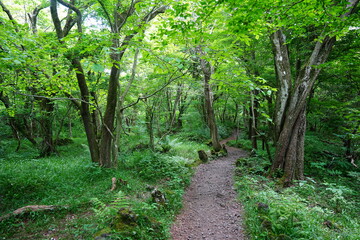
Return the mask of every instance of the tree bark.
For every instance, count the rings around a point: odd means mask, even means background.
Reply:
[[[173,106],[171,108],[170,121],[168,127],[168,131],[172,131],[173,126],[174,127],[176,116],[176,112],[179,107],[179,111],[180,109],[180,108],[179,104],[181,99],[182,94],[182,90],[183,86],[180,82],[177,87],[176,97]],[[172,105],[171,102],[170,100],[170,105]]]
[[[251,92],[251,104],[249,114],[250,112],[249,124],[249,128],[250,134],[249,134],[251,142],[252,142],[252,149],[258,149],[257,141],[258,137],[258,129],[257,131],[258,125],[258,113],[259,103],[255,96],[258,94],[258,90],[254,90],[252,91]]]
[[[210,63],[206,60],[202,58],[204,55],[200,46],[197,46],[197,51],[200,56],[200,63],[203,74],[204,86],[205,108],[205,112],[207,117],[208,125],[209,126],[212,143],[212,145],[215,151],[218,152],[222,149],[219,139],[218,135],[218,131],[215,116],[213,106],[213,93],[211,88],[210,83],[212,72],[212,67]]]
[[[113,160],[116,166],[116,161],[118,158],[118,154],[120,151],[120,147],[121,131],[122,127],[124,110],[123,107],[125,99],[135,79],[136,70],[138,62],[139,50],[140,52],[139,48],[137,48],[134,55],[133,64],[131,72],[131,77],[124,91],[122,93],[120,90],[121,90],[121,86],[119,80],[118,82],[118,86],[120,93],[119,95],[116,111],[116,133],[114,145],[113,156]]]
[[[82,99],[80,107],[80,110],[90,150],[92,161],[100,164],[101,166],[109,168],[114,166],[117,159],[113,159],[113,156],[118,156],[112,152],[117,150],[114,146],[115,139],[114,132],[115,113],[118,99],[118,82],[120,70],[120,62],[131,40],[142,30],[143,26],[154,18],[159,14],[164,12],[168,6],[162,6],[158,8],[152,9],[141,19],[141,23],[133,29],[129,35],[125,36],[120,44],[119,36],[121,31],[127,20],[135,11],[135,5],[141,1],[132,1],[128,9],[120,13],[121,6],[121,1],[117,1],[112,18],[109,14],[104,3],[98,2],[104,11],[105,16],[111,28],[112,36],[112,51],[109,56],[112,62],[107,94],[105,113],[103,117],[99,144],[97,141],[97,126],[92,118],[89,106],[90,102],[90,95],[81,62],[80,56],[72,55],[68,57],[72,64],[72,68],[76,71],[76,75]],[[78,32],[82,33],[82,16],[81,11],[72,4],[61,0],[50,0],[50,11],[59,42],[64,44],[63,37],[67,35],[74,24],[77,23]],[[69,8],[67,20],[63,30],[57,11],[57,2]],[[71,11],[76,12],[77,18],[73,19],[70,15]],[[79,39],[81,40],[81,33]]]
[[[36,141],[33,137],[30,130],[28,129],[26,123],[24,127],[16,118],[16,116],[11,116],[8,114],[7,116],[8,122],[12,130],[14,136],[18,141],[18,145],[17,150],[19,150],[21,142],[20,136],[19,132],[20,133],[34,145],[32,146],[37,146],[38,144]],[[4,105],[6,109],[10,109],[12,105],[8,96],[4,95],[2,91],[0,93],[0,100]],[[21,116],[21,121],[25,122],[25,118]]]
[[[291,73],[291,68],[289,56],[288,48],[286,44],[286,37],[282,30],[277,30],[271,37],[273,45],[274,61],[275,63],[276,73],[278,81],[278,88],[276,102],[275,115],[274,119],[275,127],[275,139],[278,139],[284,122],[284,119],[289,96],[292,82]]]
[[[149,136],[149,147],[151,150],[155,150],[154,135],[153,121],[154,119],[154,107],[149,105],[146,105],[146,125]]]
[[[78,85],[80,90],[81,96],[80,112],[85,130],[88,143],[92,161],[96,163],[100,163],[99,156],[99,146],[97,140],[96,131],[97,127],[92,120],[90,109],[90,93],[87,85],[86,80],[82,66],[78,59],[72,59],[72,67],[76,70],[76,74]]]
[[[113,133],[114,131],[115,112],[117,104],[118,94],[117,90],[118,88],[118,81],[120,72],[120,68],[119,64],[118,64],[123,54],[118,54],[114,53],[111,58],[113,61],[113,65],[111,69],[107,97],[106,111],[104,116],[103,123],[101,131],[100,154],[100,165],[104,167],[111,168],[114,164],[112,157],[113,156],[112,151],[114,150],[112,146],[114,139],[115,141]],[[118,49],[119,45],[114,44],[113,47],[114,49]]]
[[[306,125],[306,100],[308,97],[320,71],[319,65],[325,62],[330,52],[335,41],[335,38],[325,37],[321,42],[317,42],[309,59],[307,64],[301,70],[301,71],[293,84],[291,80],[290,62],[286,45],[285,36],[281,29],[271,36],[274,48],[274,56],[276,69],[279,82],[279,91],[277,96],[275,121],[276,151],[274,160],[271,169],[271,174],[279,169],[283,171],[284,185],[288,187],[294,179],[303,179],[304,151],[304,141]]]
[[[40,157],[44,157],[49,156],[54,153],[56,153],[56,149],[53,138],[52,123],[54,107],[54,103],[50,100],[45,98],[40,100],[41,112],[42,110],[40,121],[42,136],[43,140],[41,146],[40,153]]]
[[[114,22],[112,28],[112,32],[114,35],[112,47],[113,50],[110,57],[113,62],[110,74],[107,96],[106,108],[104,116],[101,134],[100,149],[100,165],[109,168],[113,167],[116,163],[117,159],[113,159],[111,158],[117,154],[113,154],[114,148],[115,137],[113,133],[114,129],[115,115],[118,97],[118,83],[120,71],[120,66],[119,64],[130,42],[142,28],[144,24],[150,21],[158,15],[166,10],[166,5],[149,12],[142,20],[142,23],[130,34],[125,37],[120,45],[118,35],[129,17],[135,12],[135,4],[140,1],[134,1],[129,8],[129,10],[120,14],[117,12],[114,13]]]
[[[81,64],[80,59],[76,56],[69,55],[67,57],[71,63],[72,68],[76,71],[76,77],[81,97],[81,103],[79,106],[82,119],[85,130],[89,148],[92,162],[100,163],[100,151],[96,135],[96,127],[93,122],[90,110],[90,93],[88,88],[84,71]],[[65,24],[65,28],[63,29],[58,15],[57,8],[57,4],[58,0],[50,0],[50,10],[53,23],[56,31],[57,37],[60,43],[63,43],[63,38],[70,31],[69,27],[73,24]],[[81,32],[81,27],[79,22],[78,25],[78,31]],[[79,18],[78,22],[82,20]],[[78,18],[82,17],[80,15]],[[70,12],[67,13],[70,14]]]

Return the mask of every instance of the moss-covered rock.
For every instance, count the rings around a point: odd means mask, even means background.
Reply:
[[[133,230],[131,229],[137,226],[137,223],[138,215],[128,208],[123,208],[118,211],[118,214],[114,219],[111,226],[112,228],[113,229],[118,232],[125,232]]]

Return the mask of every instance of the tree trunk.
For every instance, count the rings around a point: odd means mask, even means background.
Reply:
[[[72,59],[72,65],[75,70],[76,68],[76,74],[78,85],[80,90],[81,96],[80,112],[85,130],[91,156],[92,161],[96,163],[100,163],[99,156],[99,146],[97,140],[96,131],[97,127],[92,120],[92,118],[89,107],[90,107],[90,92],[89,92],[84,73],[81,63],[78,59]]]
[[[17,150],[19,150],[21,142],[20,141],[20,137],[19,133],[20,133],[34,145],[32,146],[37,146],[37,142],[36,141],[33,137],[30,130],[28,129],[26,124],[25,124],[24,128],[20,122],[16,119],[16,116],[12,116],[8,115],[7,114],[8,122],[12,130],[14,136],[18,141],[18,145]],[[8,96],[4,95],[3,92],[0,92],[0,100],[4,105],[6,109],[10,109],[12,105]],[[25,117],[21,117],[21,121],[27,122],[26,121]]]
[[[118,97],[118,83],[120,68],[120,62],[132,39],[142,30],[144,26],[159,14],[164,13],[168,6],[164,5],[157,8],[153,8],[141,19],[141,23],[134,27],[129,34],[125,36],[120,44],[120,38],[122,29],[127,22],[128,18],[135,13],[135,5],[141,1],[132,1],[129,7],[122,12],[119,11],[123,8],[121,1],[117,1],[114,7],[113,15],[111,17],[108,13],[105,5],[100,3],[100,7],[108,14],[105,14],[113,36],[110,57],[112,65],[110,75],[107,96],[105,113],[103,118],[99,144],[97,141],[96,131],[97,127],[92,118],[89,107],[90,102],[89,99],[90,95],[81,62],[81,57],[76,55],[71,55],[67,57],[72,62],[72,68],[76,71],[76,75],[82,99],[80,109],[86,133],[92,160],[100,164],[101,166],[109,168],[114,166],[117,159],[112,159],[113,155],[115,138],[114,137],[114,130],[115,114]],[[77,7],[62,0],[50,0],[50,10],[53,22],[59,42],[66,47],[63,37],[67,36],[73,25],[68,22],[72,19],[71,12],[74,11],[77,16],[76,20],[80,41],[82,34],[82,16],[81,12]],[[57,10],[58,2],[69,8],[67,21],[63,29]]]
[[[286,152],[284,159],[284,167],[283,165],[284,173],[284,185],[289,186],[294,179],[303,180],[304,176],[303,175],[304,153],[304,141],[306,126],[306,111],[305,106],[301,112],[297,119],[293,128],[289,130],[292,132],[288,135],[290,136],[290,141],[288,145],[287,149],[281,150]],[[278,145],[282,147],[286,146],[286,143],[282,143],[279,139]]]
[[[112,61],[112,65],[109,82],[107,96],[107,101],[101,133],[100,150],[100,165],[107,168],[110,168],[116,165],[117,159],[112,159],[112,156],[117,155],[112,153],[114,150],[114,144],[116,140],[114,134],[114,126],[116,109],[118,97],[118,83],[120,71],[120,62],[130,42],[136,35],[144,24],[150,21],[158,15],[166,10],[167,6],[162,6],[149,12],[142,20],[142,23],[138,27],[138,28],[124,38],[121,44],[117,35],[120,33],[122,27],[126,22],[128,17],[129,17],[135,12],[135,4],[138,2],[132,2],[132,3],[128,10],[120,14],[117,12],[114,13],[114,26],[112,26],[112,32],[115,36],[112,40],[112,50],[110,57]],[[117,7],[118,9],[120,6],[120,2],[119,0]]]
[[[40,152],[40,157],[44,157],[49,156],[54,153],[56,152],[56,150],[53,138],[52,123],[53,114],[54,108],[54,104],[51,100],[47,99],[42,99],[40,100],[41,112],[40,122],[42,133],[42,140]]]
[[[252,143],[252,149],[258,149],[257,143],[258,133],[258,129],[257,131],[258,125],[258,113],[259,103],[257,99],[255,97],[258,93],[258,91],[257,90],[253,90],[252,92],[251,90],[251,104],[249,114],[250,112],[249,125],[249,133],[250,139]]]
[[[151,150],[155,150],[154,138],[154,134],[153,121],[154,117],[153,106],[146,105],[146,125],[149,136],[149,147]]]
[[[167,129],[171,129],[171,125],[173,117],[172,101],[171,100],[172,96],[171,95],[170,88],[167,88],[165,92],[166,98],[166,103],[167,111],[168,115],[166,123],[167,123]]]
[[[185,92],[181,98],[179,104],[179,109],[177,117],[177,123],[176,125],[178,129],[181,129],[183,125],[182,117],[186,110],[190,104],[191,101],[190,100],[187,104],[186,102],[187,96],[187,92]]]
[[[113,136],[114,129],[115,111],[117,103],[117,90],[119,74],[119,66],[113,66],[111,70],[108,90],[106,110],[104,115],[103,124],[101,132],[101,141],[100,146],[101,150],[100,155],[100,164],[101,166],[109,168],[113,166],[112,155],[112,149],[113,151],[112,145],[114,138],[114,134]],[[118,63],[113,63],[116,64]]]
[[[212,91],[209,83],[210,77],[209,75],[205,75],[204,78],[204,84],[205,104],[207,117],[208,121],[208,125],[210,129],[211,138],[213,147],[216,152],[217,152],[221,150],[221,145],[218,136],[218,131],[216,123],[214,111],[212,103]]]
[[[271,169],[271,174],[279,169],[283,171],[284,186],[288,186],[294,179],[303,179],[304,151],[304,140],[306,125],[306,100],[308,97],[320,71],[319,65],[325,62],[330,52],[335,41],[335,38],[325,37],[321,42],[317,42],[307,64],[303,68],[293,84],[291,80],[290,61],[288,55],[285,36],[281,30],[279,30],[271,36],[274,48],[274,56],[276,69],[279,82],[279,88],[276,105],[275,127],[276,145],[276,151],[274,160]]]
[[[225,100],[225,102],[222,113],[220,118],[222,123],[225,123],[226,121],[226,114],[228,102],[229,96],[227,96]]]
[[[235,103],[235,113],[233,119],[233,123],[237,123],[238,119],[239,105],[236,101]]]
[[[68,117],[68,124],[69,128],[68,126],[69,134],[69,138],[72,138],[73,137],[72,126],[72,122],[71,117]]]
[[[210,63],[206,60],[202,58],[201,58],[204,54],[202,51],[201,47],[197,47],[198,54],[200,55],[200,63],[203,74],[204,84],[205,109],[206,114],[212,142],[212,145],[215,151],[218,152],[222,149],[219,139],[218,135],[218,131],[213,107],[213,93],[211,88],[210,83],[212,72],[212,67]]]
[[[271,37],[273,44],[273,48],[274,58],[276,73],[278,81],[278,88],[276,102],[275,114],[274,118],[275,130],[275,139],[278,140],[284,121],[285,114],[292,83],[291,76],[291,69],[288,48],[286,44],[286,38],[282,31],[278,29]]]
[[[177,90],[175,100],[173,106],[169,100],[171,107],[171,112],[170,116],[171,118],[169,119],[170,121],[168,125],[168,131],[172,131],[173,126],[174,127],[176,116],[176,112],[179,107],[180,110],[180,106],[179,105],[182,94],[182,90],[183,86],[180,82],[177,87]]]
[[[92,103],[96,106],[94,110],[93,108],[91,112],[92,120],[93,123],[95,127],[94,131],[98,139],[101,131],[101,119],[99,107],[98,102],[98,97],[96,93],[94,92],[90,92],[92,98],[94,103]]]

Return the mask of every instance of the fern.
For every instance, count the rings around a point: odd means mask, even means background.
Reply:
[[[119,191],[115,196],[114,200],[108,205],[107,205],[103,202],[97,198],[95,198],[91,199],[92,202],[94,206],[93,210],[100,223],[106,223],[112,220],[117,214],[120,209],[129,207],[129,202],[125,195],[122,191]]]

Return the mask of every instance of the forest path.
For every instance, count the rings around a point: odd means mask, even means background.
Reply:
[[[235,162],[238,158],[246,156],[246,152],[240,149],[227,146],[228,156],[219,158],[208,163],[199,165],[189,187],[184,195],[184,207],[181,213],[177,216],[176,220],[171,229],[171,233],[173,240],[196,240],[200,239],[213,240],[239,240],[246,239],[242,225],[242,209],[240,205],[236,200],[236,193],[233,187],[234,181],[233,181]],[[221,142],[223,144],[236,138],[236,133]]]

